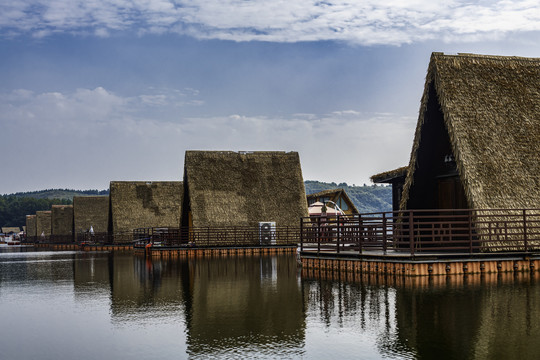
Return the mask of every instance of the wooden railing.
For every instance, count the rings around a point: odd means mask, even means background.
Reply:
[[[465,252],[469,253],[518,251],[525,252],[540,251],[540,209],[483,209],[479,210],[459,209],[449,210],[414,210],[353,215],[309,217],[301,219],[301,250],[308,248],[317,252],[328,251],[339,253],[343,251],[361,252],[368,249],[377,249],[385,252],[389,250],[408,252],[413,255],[418,252]]]
[[[261,231],[259,227],[248,226],[240,227],[234,227],[208,227],[186,228],[143,228],[134,230],[133,236],[136,246],[141,246],[148,243],[164,246],[185,246],[208,247],[234,247],[257,246],[290,245],[297,245],[300,241],[300,229],[291,227],[276,227],[266,232]]]
[[[119,233],[95,233],[83,232],[66,236],[51,235],[42,237],[33,237],[26,240],[30,243],[74,243],[83,244],[133,244],[137,246],[143,246],[149,243],[162,246],[185,246],[208,247],[230,247],[253,246],[296,245],[300,242],[300,229],[296,227],[273,227],[264,233],[258,226],[242,226],[234,227],[225,227],[170,228],[166,227],[141,228]]]

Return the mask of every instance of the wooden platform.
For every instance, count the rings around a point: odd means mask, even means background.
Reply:
[[[266,255],[290,253],[294,254],[296,251],[296,246],[274,246],[270,247],[227,247],[205,248],[172,247],[151,247],[147,249],[140,247],[134,249],[135,253],[154,257],[164,258],[187,257],[210,257],[235,256],[260,255]]]
[[[308,269],[348,273],[383,274],[398,274],[410,276],[448,275],[459,274],[477,274],[519,272],[537,272],[540,268],[540,254],[522,253],[480,253],[476,254],[462,253],[433,252],[417,254],[413,256],[409,253],[401,252],[374,250],[363,251],[360,256],[357,251],[340,251],[340,253],[329,251],[304,250],[298,254],[303,268]]]

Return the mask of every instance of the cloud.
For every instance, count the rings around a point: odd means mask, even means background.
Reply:
[[[340,0],[313,1],[299,0],[276,1],[258,0],[247,1],[233,0],[207,0],[203,1],[183,0],[110,0],[100,1],[66,0],[23,0],[0,4],[0,25],[6,37],[29,33],[36,37],[43,37],[60,32],[78,34],[91,34],[102,37],[123,31],[145,34],[177,33],[203,39],[217,39],[237,41],[252,41],[293,42],[327,40],[342,41],[364,45],[383,44],[397,45],[427,40],[466,41],[499,38],[511,33],[540,31],[540,5],[536,0],[498,1],[479,1],[475,3],[464,0],[413,0],[409,1],[395,0],[382,1],[378,0],[350,1]]]
[[[73,188],[105,188],[110,180],[180,180],[184,151],[189,149],[208,150],[270,150],[299,151],[305,179],[311,179],[355,183],[367,183],[370,175],[407,164],[416,119],[384,113],[366,113],[350,108],[326,114],[293,114],[273,117],[236,114],[208,117],[186,118],[178,116],[177,99],[190,96],[179,90],[153,89],[146,94],[127,96],[113,93],[102,87],[92,89],[78,89],[70,93],[56,92],[37,93],[22,89],[0,95],[0,131],[3,135],[3,147],[11,164],[19,164],[26,173],[40,176],[2,177],[0,187],[5,193],[42,188],[64,187]],[[170,112],[176,116],[163,117]]]

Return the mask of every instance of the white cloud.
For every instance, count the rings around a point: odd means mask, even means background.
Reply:
[[[416,119],[389,114],[376,114],[347,109],[326,114],[293,114],[280,117],[233,115],[211,117],[183,118],[177,116],[164,120],[162,116],[163,107],[177,114],[177,105],[172,99],[186,96],[183,91],[176,90],[154,89],[150,95],[122,96],[99,87],[94,89],[79,89],[71,93],[52,92],[36,93],[23,89],[0,95],[0,132],[3,136],[3,149],[11,164],[19,164],[27,174],[39,174],[39,176],[9,177],[1,178],[0,187],[4,193],[48,187],[105,188],[110,180],[172,180],[181,178],[184,151],[188,149],[211,150],[279,150],[300,152],[305,179],[358,183],[368,182],[369,175],[407,164]]]
[[[18,2],[5,2],[0,5],[0,27],[7,36],[29,32],[36,37],[44,37],[58,32],[79,33],[93,33],[97,36],[107,36],[116,31],[131,31],[139,34],[172,32],[190,35],[197,38],[248,41],[254,40],[284,42],[335,40],[367,45],[374,44],[400,44],[433,39],[475,41],[485,38],[503,37],[507,33],[540,31],[540,2],[533,0],[470,1],[416,0],[407,1],[397,0],[365,0],[361,1],[333,0],[322,1],[290,0],[271,1],[265,0],[240,1],[236,0],[207,0],[203,1],[185,0],[92,0],[23,0]]]

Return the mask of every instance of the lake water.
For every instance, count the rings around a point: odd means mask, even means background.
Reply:
[[[111,253],[49,252],[4,253],[0,254],[0,359],[163,359],[234,358],[377,359],[383,358],[408,359],[540,359],[540,280],[537,274],[473,277],[402,278],[369,276],[359,277],[299,272],[293,255],[199,258],[167,260],[151,260],[128,254]]]

